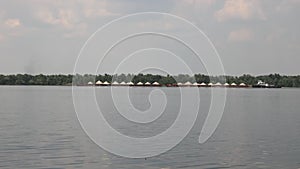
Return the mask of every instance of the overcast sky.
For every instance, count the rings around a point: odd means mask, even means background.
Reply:
[[[0,2],[0,74],[25,73],[35,74],[40,73],[52,74],[57,73],[72,73],[79,51],[90,35],[100,27],[112,20],[128,14],[139,12],[161,12],[173,14],[187,19],[201,29],[210,39],[215,46],[220,55],[226,74],[237,75],[248,73],[255,75],[273,73],[290,74],[288,75],[300,74],[300,24],[299,20],[300,14],[300,0],[177,0],[71,0],[9,0]],[[152,62],[162,63],[167,62],[171,73],[180,73],[181,69],[176,62],[170,62],[170,57],[161,51],[155,50],[152,54],[147,51],[136,56],[133,62],[146,62],[150,67]],[[109,70],[110,64],[115,65],[116,59],[108,59],[118,56],[124,58],[124,50],[116,53],[109,55],[105,65],[99,73],[115,71]],[[180,50],[179,44],[168,42],[169,46],[161,47],[177,50],[183,60],[190,57],[191,53]],[[157,25],[162,24],[154,19],[150,22],[146,19],[138,22],[148,27],[166,29],[169,25],[165,23],[163,28]],[[141,48],[147,47],[142,42],[157,44],[157,38],[149,38],[128,42],[134,46],[139,44]],[[181,34],[189,34],[185,30],[175,28],[171,31],[182,31]],[[113,31],[130,29],[124,25]],[[193,71],[206,73],[203,67]],[[200,63],[194,62],[194,67],[202,67]],[[101,36],[107,41],[111,40],[109,36]],[[86,72],[90,73],[89,66],[87,61]],[[124,69],[125,73],[132,71]],[[96,51],[89,51],[96,54]]]

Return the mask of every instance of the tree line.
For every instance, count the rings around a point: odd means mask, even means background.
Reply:
[[[223,83],[245,83],[249,85],[254,85],[260,80],[272,85],[284,87],[300,87],[300,75],[296,76],[291,76],[276,74],[263,75],[259,76],[254,76],[247,74],[240,76],[210,76],[202,74],[196,74],[192,76],[186,74],[172,75],[166,75],[140,74],[135,75],[133,74],[121,74],[111,75],[107,74],[101,75],[96,75],[86,74],[82,75],[78,74],[74,75],[69,74],[67,75],[60,74],[56,75],[45,75],[41,74],[37,75],[21,74],[14,75],[0,75],[0,85],[73,85],[85,85],[90,81],[94,83],[99,80],[103,82],[106,81],[110,83],[114,81],[121,82],[127,82],[131,81],[135,84],[139,82],[151,82],[149,83],[157,82],[163,85],[178,83],[179,82],[184,83],[188,81],[192,83],[196,82],[199,83],[211,83],[209,82],[216,83],[218,82]]]

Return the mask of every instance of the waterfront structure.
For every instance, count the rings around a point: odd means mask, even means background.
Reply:
[[[111,84],[115,86],[118,85],[120,84],[116,81],[115,81]]]

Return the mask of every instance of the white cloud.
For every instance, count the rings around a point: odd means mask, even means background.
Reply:
[[[233,42],[238,42],[249,41],[253,39],[254,37],[254,35],[252,31],[248,29],[241,29],[239,30],[232,31],[229,33],[228,40],[228,41]]]
[[[5,19],[5,16],[0,16],[0,41],[3,41],[11,38],[12,37],[18,37],[22,35],[23,35],[24,31],[25,31],[20,20],[21,19],[13,18],[9,18]]]
[[[69,29],[73,27],[76,22],[77,19],[74,11],[69,9],[60,9],[56,11],[52,11],[49,9],[40,9],[37,13],[36,15],[38,19],[42,22],[53,25],[58,25],[64,28],[65,28]]]
[[[87,23],[92,19],[96,19],[99,17],[105,17],[115,15],[117,14],[109,11],[110,5],[109,1],[103,0],[104,1],[90,0],[81,0],[73,1],[59,0],[55,1],[51,0],[47,0],[41,1],[33,0],[31,1],[36,3],[33,5],[35,18],[37,18],[40,22],[54,26],[64,31],[64,37],[84,36],[87,31],[88,27]]]
[[[19,19],[7,19],[6,21],[5,19],[4,25],[10,28],[15,28],[21,26],[21,23]]]
[[[199,6],[197,7],[205,6],[209,6],[213,5],[216,1],[217,0],[182,0],[181,2],[192,5]]]
[[[197,13],[202,12],[209,11],[212,6],[216,3],[216,0],[181,0],[177,1],[173,1],[175,2],[174,7],[172,13],[183,16],[190,15],[191,12],[194,16],[196,12]],[[196,16],[198,17],[202,16],[200,15],[201,16]]]
[[[266,17],[261,7],[260,1],[258,0],[226,0],[224,4],[224,7],[215,13],[215,16],[218,21],[225,21],[231,19],[239,19],[246,20],[254,18],[262,19],[262,20],[266,19]]]
[[[35,6],[37,10],[36,16],[43,22],[55,25],[60,25],[64,27],[68,28],[73,24],[81,20],[89,18],[102,17],[114,15],[116,15],[116,13],[110,12],[108,8],[109,8],[109,4],[108,1],[104,0],[105,1],[87,0],[70,1],[62,0],[54,1],[50,0],[40,1],[32,0],[39,4]]]
[[[176,0],[178,1],[174,1],[174,5],[172,8],[171,13],[182,17],[191,21],[192,22],[207,22],[206,20],[211,17],[212,14],[215,9],[214,10],[214,5],[215,5],[217,1],[215,0]]]
[[[115,15],[117,14],[110,11],[109,12],[109,8],[108,10],[110,4],[106,0],[102,1],[92,0],[80,0],[79,3],[79,5],[83,7],[82,11],[85,17],[89,18],[98,17],[102,17]]]

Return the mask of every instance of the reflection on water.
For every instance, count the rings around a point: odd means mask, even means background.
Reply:
[[[0,168],[65,168],[138,169],[143,168],[152,169],[161,169],[186,168],[190,169],[209,168],[300,168],[300,89],[229,89],[223,118],[215,134],[203,145],[198,144],[198,138],[209,104],[210,94],[209,89],[200,89],[201,99],[200,113],[196,124],[188,136],[176,147],[170,151],[157,157],[145,159],[128,159],[116,156],[102,150],[90,140],[82,130],[76,118],[72,101],[71,87],[0,87]],[[175,119],[178,112],[178,90],[171,88],[163,88],[168,98],[168,104],[165,114],[154,124],[146,126],[132,124],[118,116],[113,107],[105,98],[105,94],[110,88],[100,88],[96,90],[98,102],[108,110],[105,116],[114,128],[129,135],[144,137],[155,135],[169,127]],[[147,98],[150,89],[132,88],[131,99],[139,100],[138,109],[147,109],[149,105]]]

